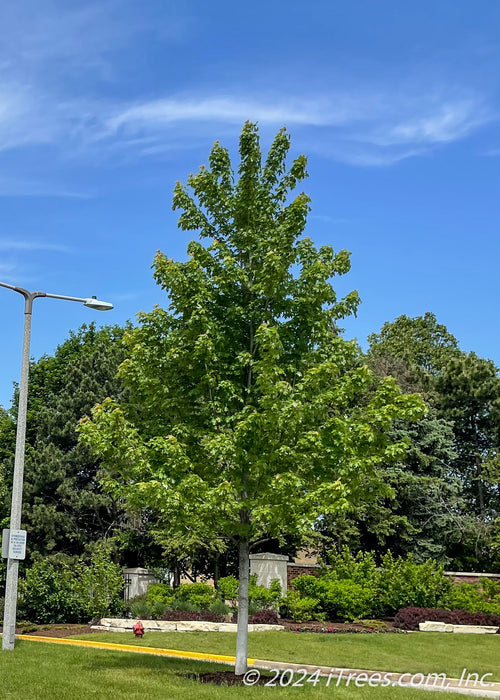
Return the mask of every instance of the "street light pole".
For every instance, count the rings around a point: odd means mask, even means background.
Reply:
[[[18,407],[16,442],[11,505],[10,530],[20,530],[21,526],[23,482],[25,450],[27,407],[30,351],[31,325],[33,302],[35,298],[44,297],[79,302],[90,308],[98,310],[109,310],[113,308],[112,304],[98,300],[94,297],[90,298],[81,298],[50,294],[43,292],[31,292],[23,288],[0,282],[0,286],[22,294],[25,300],[23,345]],[[8,556],[7,564],[4,615],[2,642],[2,650],[14,650],[15,636],[18,584],[19,560]]]

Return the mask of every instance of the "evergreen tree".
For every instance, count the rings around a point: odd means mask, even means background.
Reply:
[[[396,377],[403,387],[411,386],[420,390],[438,418],[447,421],[453,430],[453,450],[456,458],[448,461],[448,471],[441,475],[447,486],[460,481],[463,498],[462,504],[445,510],[453,513],[456,523],[454,534],[448,541],[447,555],[454,563],[454,568],[485,569],[496,570],[500,565],[500,553],[494,543],[497,537],[500,508],[499,480],[493,478],[495,466],[499,461],[500,429],[500,378],[495,364],[472,353],[467,354],[461,351],[456,340],[443,325],[439,324],[433,314],[426,313],[423,317],[411,318],[401,316],[392,323],[386,323],[380,333],[370,336],[371,345],[368,354],[369,363],[380,375],[389,374]]]
[[[44,356],[30,366],[28,420],[28,437],[26,451],[23,503],[23,526],[28,530],[29,546],[29,560],[50,556],[80,556],[95,542],[117,535],[123,551],[121,557],[127,564],[144,563],[143,557],[158,556],[158,547],[151,549],[150,525],[146,516],[135,518],[133,526],[123,504],[103,491],[98,478],[99,462],[78,440],[77,427],[79,419],[90,413],[94,405],[108,397],[123,398],[125,393],[121,382],[116,376],[118,368],[125,357],[125,348],[122,342],[124,329],[117,326],[98,329],[92,323],[71,334],[52,356]],[[5,494],[5,518],[9,514],[10,487]],[[7,468],[6,481],[10,484],[11,474]],[[2,433],[0,422],[0,442]]]
[[[428,415],[410,425],[402,423],[395,424],[389,433],[395,441],[407,441],[410,446],[403,459],[394,464],[382,464],[378,470],[379,477],[386,487],[385,493],[375,493],[372,501],[365,500],[340,517],[321,521],[319,529],[322,536],[321,551],[325,556],[331,548],[339,550],[346,545],[352,550],[375,551],[380,557],[389,549],[396,555],[412,554],[416,560],[423,562],[431,557],[449,566],[453,556],[452,552],[459,533],[467,530],[468,526],[462,515],[464,505],[461,482],[449,476],[455,454],[453,450],[453,431],[447,422],[436,417],[435,411],[431,410]]]
[[[482,519],[494,517],[500,513],[500,503],[498,485],[489,484],[485,470],[490,462],[495,461],[500,452],[500,379],[497,368],[492,361],[480,358],[474,353],[462,354],[446,363],[436,380],[436,389],[438,393],[438,404],[441,415],[453,422],[458,457],[454,465],[455,472],[462,479],[469,504]]]

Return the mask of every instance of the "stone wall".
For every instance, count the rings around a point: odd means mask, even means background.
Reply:
[[[123,570],[123,574],[125,582],[124,591],[124,599],[128,600],[147,592],[149,586],[159,582],[159,580],[148,569],[137,567],[135,568],[128,568]]]
[[[272,580],[279,579],[283,595],[287,591],[287,567],[289,556],[271,553],[250,554],[250,575],[257,575],[257,584],[268,588]]]
[[[480,582],[482,578],[486,578],[498,581],[500,584],[500,574],[485,573],[463,572],[445,572],[445,576],[446,575],[452,578],[453,582],[457,584],[464,583],[470,583],[474,584]]]
[[[318,576],[320,570],[318,565],[301,564],[297,564],[293,562],[289,562],[287,568],[287,587],[294,587],[291,583],[293,579],[303,575],[311,575]]]

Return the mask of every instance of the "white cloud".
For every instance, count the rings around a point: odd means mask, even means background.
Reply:
[[[369,166],[389,165],[411,157],[422,155],[439,145],[463,139],[493,119],[493,113],[480,96],[447,94],[444,88],[441,94],[415,94],[381,88],[378,93],[372,89],[304,98],[281,96],[252,98],[243,94],[228,96],[181,96],[149,101],[119,110],[106,121],[106,138],[131,142],[148,139],[147,148],[139,149],[142,155],[159,154],[163,145],[173,132],[188,140],[195,127],[197,135],[204,130],[213,131],[213,124],[240,124],[247,119],[278,127],[284,124],[301,130],[301,140],[311,150],[354,165]]]
[[[0,3],[0,152],[31,147],[51,148],[51,164],[61,159],[113,164],[136,158],[165,158],[175,149],[191,147],[194,142],[224,134],[224,127],[233,133],[247,119],[257,121],[265,128],[292,127],[299,137],[302,148],[361,167],[387,165],[431,152],[436,148],[465,138],[496,117],[487,94],[479,94],[457,81],[425,80],[430,73],[428,65],[414,80],[392,74],[376,83],[354,78],[340,82],[325,72],[320,88],[301,94],[289,87],[281,92],[230,84],[210,90],[165,94],[126,102],[104,97],[106,80],[123,87],[122,63],[115,58],[141,35],[163,33],[169,42],[185,35],[189,20],[175,16],[172,5],[158,11],[172,15],[170,22],[154,22],[153,11],[128,0],[102,0],[69,6],[62,0],[41,3],[37,0],[24,0],[18,3]],[[70,188],[46,186],[44,182],[27,181],[17,189],[6,180],[0,183],[0,195],[81,196]]]
[[[335,114],[318,100],[309,100],[270,98],[262,100],[240,96],[230,96],[198,98],[185,97],[155,100],[134,106],[120,112],[108,121],[108,126],[112,131],[127,126],[133,129],[169,126],[178,122],[218,122],[240,124],[248,119],[275,125],[285,123],[312,126],[321,126],[334,123],[340,123],[350,117],[345,109],[341,114]]]
[[[482,97],[446,95],[404,94],[395,90],[395,96],[381,88],[378,96],[374,91],[302,97],[282,95],[253,96],[244,94],[220,95],[178,95],[131,105],[115,105],[102,101],[76,101],[52,102],[43,95],[37,98],[28,90],[0,89],[0,150],[42,145],[52,147],[63,158],[109,161],[124,157],[165,157],[174,149],[190,147],[195,140],[221,134],[221,127],[238,127],[247,119],[258,121],[261,126],[277,128],[285,124],[300,133],[301,142],[307,149],[354,165],[367,166],[389,165],[405,159],[427,153],[438,146],[464,139],[494,118],[493,111]],[[85,196],[66,188],[48,187],[42,183],[26,183],[24,194],[64,196]],[[11,192],[8,181],[0,184],[0,194]]]
[[[478,99],[447,101],[442,104],[438,104],[426,114],[418,114],[406,121],[394,125],[386,134],[382,134],[373,140],[379,145],[395,145],[413,143],[417,144],[421,143],[428,144],[450,142],[464,138],[475,129],[483,125],[492,119],[492,115],[489,109]]]
[[[44,241],[0,239],[0,251],[49,251],[65,253],[71,252],[71,248],[65,246]]]
[[[38,82],[53,83],[55,79],[67,76],[73,81],[77,70],[80,80],[88,73],[94,78],[108,80],[115,75],[115,63],[112,56],[119,51],[125,49],[141,35],[165,41],[175,42],[186,35],[190,22],[184,10],[176,11],[174,5],[155,8],[153,4],[138,3],[134,0],[89,0],[71,3],[66,0],[18,0],[10,3],[0,3],[0,66],[23,79],[35,76]]]
[[[0,83],[0,151],[14,148],[25,145],[48,143],[53,141],[59,126],[56,121],[43,119],[44,108],[42,99],[36,97],[28,87],[16,84]]]
[[[17,266],[11,263],[0,262],[0,281],[9,284],[15,284],[15,276],[18,271]]]

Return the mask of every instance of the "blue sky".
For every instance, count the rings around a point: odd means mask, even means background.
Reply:
[[[19,0],[0,4],[0,281],[59,294],[102,297],[115,303],[116,310],[103,315],[68,302],[37,300],[33,322],[32,355],[48,354],[84,321],[122,322],[166,299],[152,281],[150,266],[157,248],[177,259],[183,256],[190,235],[178,232],[170,201],[173,185],[203,164],[215,139],[234,150],[243,120],[259,121],[264,149],[282,124],[291,132],[294,152],[308,154],[310,178],[304,187],[313,199],[308,233],[316,243],[352,250],[352,272],[336,284],[341,293],[357,288],[363,301],[357,319],[345,322],[347,334],[364,342],[368,334],[401,314],[418,315],[431,310],[459,339],[463,348],[500,362],[498,313],[500,114],[500,3],[458,0],[404,2],[400,0],[284,2],[256,0],[252,3],[134,0]],[[19,373],[23,317],[21,296],[0,288],[1,329],[0,404],[7,405]]]

